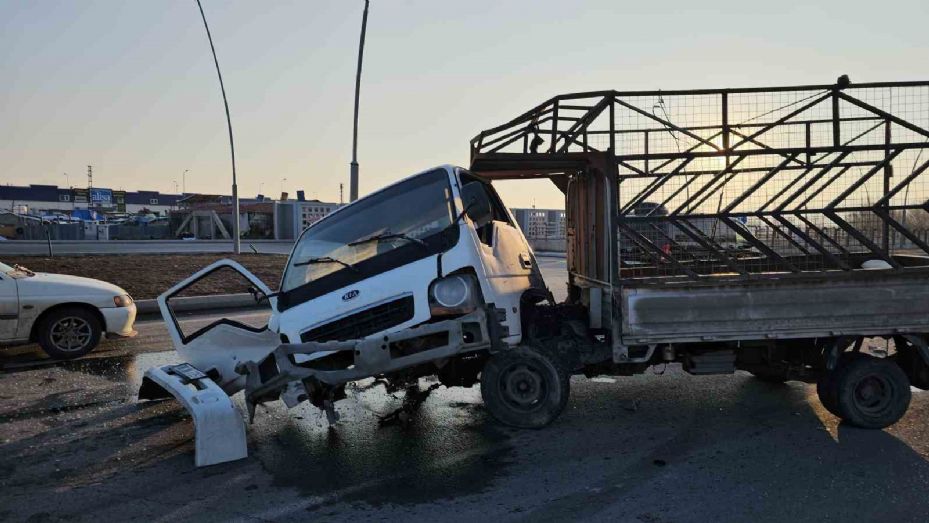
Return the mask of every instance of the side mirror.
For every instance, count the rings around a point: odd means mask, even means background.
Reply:
[[[468,217],[479,227],[484,225],[492,220],[492,211],[490,201],[482,184],[478,182],[473,182],[463,186],[462,191],[462,199]]]
[[[256,304],[260,304],[263,301],[267,299],[267,295],[253,286],[248,287],[248,291],[252,296]]]

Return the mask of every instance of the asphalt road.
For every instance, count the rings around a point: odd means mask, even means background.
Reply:
[[[4,357],[0,374],[0,520],[274,521],[279,520],[357,521],[361,520],[528,521],[600,520],[648,522],[739,521],[929,521],[929,442],[926,425],[929,403],[924,393],[915,393],[909,413],[899,424],[880,432],[844,426],[820,407],[812,387],[803,384],[767,385],[747,375],[692,377],[673,366],[638,376],[601,379],[574,378],[568,408],[552,426],[535,432],[500,427],[483,409],[478,389],[436,389],[406,425],[379,425],[379,416],[402,405],[405,394],[386,395],[382,388],[354,387],[339,405],[342,422],[330,428],[321,412],[305,404],[289,411],[277,403],[260,410],[249,432],[249,459],[200,469],[193,468],[192,421],[174,401],[138,404],[133,397],[146,367],[175,361],[159,322],[139,322],[140,337],[125,344],[106,343],[88,359],[64,363],[41,362],[26,348]],[[551,286],[560,266],[558,260],[542,260]],[[186,328],[204,324],[214,317],[187,317]],[[261,315],[249,311],[238,319],[261,321]]]

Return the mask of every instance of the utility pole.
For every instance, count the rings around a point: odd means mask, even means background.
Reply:
[[[88,164],[87,169],[88,186],[87,195],[87,208],[92,210],[93,204],[92,194],[93,182],[93,177],[92,166]]]
[[[353,134],[352,157],[350,172],[350,201],[356,201],[358,197],[359,166],[357,160],[358,123],[359,111],[360,84],[362,68],[363,53],[369,4],[369,0],[365,0],[365,5],[363,13],[356,77],[354,104],[354,119]]]
[[[339,203],[340,205],[344,204],[344,184],[340,182],[339,186],[340,194],[340,199]]]
[[[233,208],[233,217],[232,221],[233,229],[233,246],[234,254],[240,254],[241,250],[240,238],[239,211],[239,203],[237,185],[233,134],[228,103],[215,49],[210,32],[200,0],[197,0],[197,2],[209,41],[221,89],[226,115],[230,146],[232,169],[232,186]]]

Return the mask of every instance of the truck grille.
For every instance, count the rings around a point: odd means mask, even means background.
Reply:
[[[412,296],[408,296],[376,306],[312,329],[301,334],[301,342],[315,341],[320,342],[338,340],[342,341],[347,340],[359,339],[397,325],[413,318],[414,314],[414,300]]]

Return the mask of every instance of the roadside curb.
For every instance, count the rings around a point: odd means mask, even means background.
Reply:
[[[548,251],[534,251],[534,254],[539,257],[562,258],[566,258],[566,253],[562,252]]]
[[[237,294],[230,294],[206,296],[182,297],[171,300],[172,309],[177,312],[188,312],[218,309],[250,307],[255,305],[254,297],[249,293],[239,293]],[[137,314],[151,314],[159,312],[158,303],[156,299],[135,300]]]

